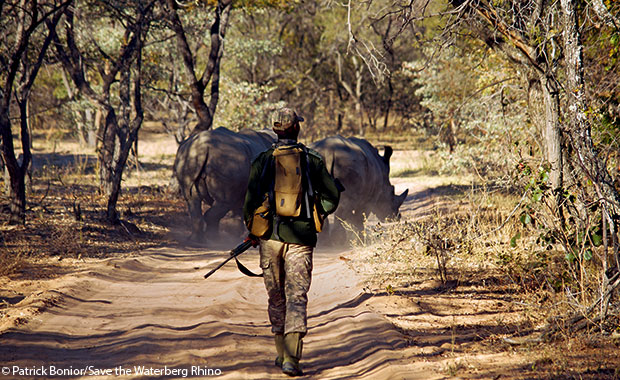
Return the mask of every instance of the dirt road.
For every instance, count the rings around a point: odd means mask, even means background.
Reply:
[[[137,257],[99,261],[85,266],[83,271],[65,277],[50,290],[35,296],[31,301],[41,313],[28,313],[12,327],[0,334],[0,379],[29,378],[72,378],[107,379],[163,378],[287,379],[273,364],[275,354],[266,311],[267,300],[262,280],[244,277],[231,262],[206,281],[202,275],[226,257],[225,250],[209,251],[184,247],[166,247],[147,250]],[[309,333],[305,340],[303,364],[307,379],[444,379],[448,378],[495,379],[502,374],[517,371],[527,365],[522,357],[506,350],[470,350],[468,345],[502,332],[516,319],[517,310],[502,308],[500,299],[473,286],[460,288],[458,292],[444,293],[424,283],[399,296],[365,292],[359,275],[349,267],[359,252],[319,250],[315,253],[313,280],[309,296]],[[428,202],[427,193],[417,185],[399,181],[397,191],[408,186],[413,190],[403,210],[416,210]],[[243,260],[251,269],[258,270],[257,250],[245,254]]]
[[[109,260],[74,277],[74,281],[64,288],[55,291],[49,308],[25,325],[1,336],[0,356],[2,367],[10,367],[14,376],[13,365],[22,368],[47,369],[49,377],[63,369],[72,375],[84,369],[87,375],[111,369],[117,378],[133,378],[138,366],[154,370],[151,374],[161,378],[195,377],[199,374],[219,374],[218,378],[233,379],[267,379],[284,377],[272,363],[275,356],[266,311],[266,296],[261,280],[243,277],[232,263],[205,281],[201,276],[225,256],[221,251],[204,252],[173,248],[146,251],[141,258]],[[309,297],[309,334],[305,343],[305,368],[308,378],[323,379],[365,378],[370,379],[426,379],[443,377],[426,369],[424,363],[413,362],[405,357],[406,340],[386,319],[370,310],[366,302],[370,296],[364,293],[357,284],[357,277],[339,257],[337,252],[322,251],[316,253],[314,278]],[[257,255],[253,252],[244,259],[256,269]],[[182,371],[175,376],[166,376],[165,369]]]

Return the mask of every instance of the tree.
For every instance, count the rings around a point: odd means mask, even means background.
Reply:
[[[431,38],[436,50],[440,51],[443,46],[452,44],[463,37],[474,36],[492,48],[502,52],[512,62],[520,66],[525,76],[525,82],[530,84],[532,91],[541,92],[540,97],[544,101],[545,115],[541,129],[545,138],[545,156],[551,167],[551,180],[554,188],[560,188],[563,183],[563,166],[561,130],[559,122],[560,109],[559,84],[556,75],[557,63],[560,58],[559,44],[554,22],[559,11],[552,3],[539,0],[507,1],[491,1],[485,0],[475,1],[449,0],[442,4],[449,7],[443,11],[434,11],[441,3],[423,2],[390,2],[372,1],[384,6],[375,19],[386,20],[397,18],[399,27],[395,27],[393,33],[385,28],[383,40],[389,43],[402,38],[412,24],[419,24],[418,31],[413,34],[414,38],[418,34],[424,35],[425,21],[441,16],[444,21],[434,27],[442,29],[442,40]]]
[[[28,101],[32,87],[45,58],[55,29],[64,10],[68,8],[71,1],[19,1],[0,2],[1,25],[4,35],[0,49],[0,58],[2,85],[0,92],[0,129],[2,157],[8,171],[10,180],[10,223],[17,224],[25,222],[26,199],[25,176],[31,161],[31,138],[29,126]],[[16,156],[11,121],[12,98],[14,98],[19,112],[22,158],[20,162]],[[42,23],[48,24],[48,34],[42,33]]]
[[[136,139],[143,120],[142,95],[142,56],[145,40],[153,18],[156,1],[128,1],[120,3],[110,0],[95,0],[91,2],[84,2],[65,10],[65,40],[61,41],[59,34],[53,33],[56,55],[78,90],[92,102],[101,107],[104,113],[104,121],[97,132],[98,143],[97,152],[100,171],[100,184],[107,201],[106,219],[113,223],[118,222],[117,204],[121,189],[122,176],[130,150]],[[114,28],[118,24],[123,28]]]
[[[179,3],[174,0],[162,0],[162,4],[165,8],[167,19],[176,37],[178,51],[182,59],[184,69],[191,92],[191,102],[199,121],[192,131],[197,132],[207,130],[211,128],[219,97],[220,66],[223,53],[223,44],[229,21],[229,17],[232,6],[232,0],[218,0],[215,10],[215,17],[210,30],[210,51],[204,71],[198,76],[196,53],[190,46],[184,26],[178,13]],[[210,83],[210,98],[208,106],[205,100],[205,91]]]
[[[545,156],[550,166],[550,182],[554,188],[561,188],[563,184],[562,134],[559,122],[560,110],[559,85],[556,72],[558,61],[561,57],[561,45],[553,22],[557,17],[557,10],[551,2],[528,0],[513,2],[492,3],[485,0],[477,2],[463,2],[459,0],[451,0],[451,4],[455,7],[454,11],[457,15],[449,28],[470,28],[488,45],[503,52],[511,60],[524,68],[530,88],[535,91],[540,91],[544,104],[544,125],[542,129],[545,142]]]
[[[617,217],[620,213],[620,195],[608,170],[605,159],[601,157],[593,142],[590,124],[586,115],[587,108],[585,90],[583,55],[583,49],[579,27],[577,8],[574,0],[561,0],[564,48],[565,56],[569,125],[567,129],[571,144],[575,152],[573,159],[578,167],[595,186],[595,191],[602,207],[602,216],[604,229],[609,228],[613,241],[613,252],[615,271],[609,272],[606,253],[603,258],[602,273],[603,282],[602,291],[603,295],[590,309],[600,302],[604,307],[603,315],[598,317],[604,318],[612,291],[620,285],[620,278],[617,273],[620,268],[620,249],[617,239]],[[599,8],[599,16],[605,13]],[[602,20],[614,19],[611,16]]]
[[[571,0],[561,0],[558,4],[541,1],[491,2],[482,0],[475,2],[452,2],[456,7],[460,20],[468,19],[467,24],[470,29],[476,29],[476,20],[487,26],[478,34],[486,37],[487,44],[502,50],[508,57],[537,75],[545,105],[547,159],[551,165],[551,180],[558,202],[558,214],[552,212],[551,231],[563,245],[571,268],[582,273],[585,262],[591,259],[593,252],[586,247],[597,244],[591,241],[601,241],[607,247],[609,235],[613,248],[614,268],[608,268],[606,248],[602,256],[600,296],[586,308],[583,282],[576,281],[581,284],[583,309],[569,322],[574,323],[588,316],[598,304],[604,306],[597,319],[604,318],[611,293],[620,285],[620,279],[617,268],[620,264],[617,219],[620,214],[620,195],[608,167],[608,158],[601,155],[592,136],[591,119],[587,116],[592,107],[586,93],[581,30],[588,21],[586,16],[580,15],[587,3]],[[603,23],[617,30],[616,17],[608,11],[602,1],[591,1],[592,5]],[[562,211],[570,212],[570,222],[564,220]],[[591,242],[585,243],[580,236],[590,236]],[[564,98],[567,106],[560,109],[560,102]]]

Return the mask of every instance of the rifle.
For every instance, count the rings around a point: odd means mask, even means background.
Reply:
[[[243,253],[255,244],[253,239],[247,237],[243,242],[229,252],[230,256],[223,262],[206,274],[204,276],[205,280],[223,266],[229,261],[234,258],[236,262],[238,269],[244,274],[250,277],[262,277],[264,274],[256,274],[251,271],[238,261],[237,256]]]

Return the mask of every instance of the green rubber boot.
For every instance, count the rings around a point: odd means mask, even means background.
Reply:
[[[299,362],[301,358],[303,345],[301,333],[289,333],[284,336],[284,358],[282,366],[282,372],[290,376],[299,376],[303,375]]]
[[[275,334],[274,339],[275,337],[275,342],[277,354],[277,356],[275,360],[275,365],[278,367],[282,368],[283,363],[284,359],[284,350],[285,344],[284,335],[282,334]]]

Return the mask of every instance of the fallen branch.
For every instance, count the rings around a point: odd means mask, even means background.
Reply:
[[[606,291],[591,305],[583,312],[574,315],[569,319],[565,325],[571,331],[576,332],[601,321],[607,316],[601,314],[592,319],[588,318],[588,315],[597,307],[599,303],[605,300],[609,303],[610,298],[608,298],[620,285],[620,272],[617,272],[609,281]],[[544,340],[550,340],[560,329],[558,322],[560,318],[555,318],[554,321],[547,325],[543,330],[541,337]]]

